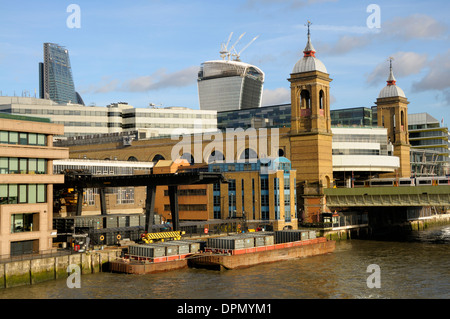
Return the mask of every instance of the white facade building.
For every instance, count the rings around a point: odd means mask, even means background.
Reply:
[[[139,130],[141,132],[146,130],[147,136],[171,135],[176,130],[181,129],[188,134],[193,133],[217,131],[217,112],[213,111],[193,109],[182,107],[148,108],[136,108],[126,103],[114,103],[105,107],[97,106],[85,106],[77,104],[58,104],[50,100],[27,97],[1,97],[0,99],[0,112],[14,114],[48,118],[54,123],[64,125],[64,137],[70,137],[114,133],[120,133]]]
[[[374,174],[395,172],[400,166],[399,158],[393,155],[393,145],[387,141],[387,129],[383,128],[374,127],[372,128],[332,128],[333,137],[332,150],[333,173],[342,172],[358,172],[371,175]]]

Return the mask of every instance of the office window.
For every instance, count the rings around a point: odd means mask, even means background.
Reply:
[[[8,202],[8,185],[4,184],[0,184],[0,204],[7,204]]]
[[[28,203],[36,203],[37,201],[37,185],[35,184],[29,184],[28,187]]]
[[[9,141],[9,135],[7,131],[0,131],[0,143],[5,144],[7,144]]]
[[[287,178],[284,178],[284,189],[286,190],[290,189],[290,180],[287,176]]]
[[[19,136],[18,132],[9,132],[9,144],[18,144],[19,140]]]
[[[28,143],[28,134],[26,133],[20,133],[19,136],[19,144],[23,145],[27,145]]]
[[[11,217],[11,233],[26,232],[33,231],[33,220],[35,213],[28,213],[24,214],[12,214]]]
[[[28,162],[26,158],[20,158],[19,161],[19,170],[21,174],[27,174],[28,172]]]
[[[27,185],[19,185],[19,191],[18,196],[19,200],[18,203],[27,203]]]
[[[45,203],[46,201],[46,185],[42,184],[38,184],[37,187],[37,202],[40,203]]]
[[[46,160],[44,159],[37,159],[37,168],[36,173],[39,174],[46,174]]]
[[[9,158],[9,173],[11,174],[15,174],[19,173],[19,159],[17,158]]]
[[[261,190],[268,190],[269,188],[269,183],[268,179],[265,178],[261,178]]]
[[[0,174],[7,174],[9,173],[8,162],[8,158],[4,157],[0,158]]]
[[[232,191],[236,191],[236,180],[234,179],[230,179],[229,182],[228,187],[230,188],[227,190]]]
[[[45,146],[46,144],[46,136],[43,134],[38,134],[37,137],[37,145],[41,146]]]

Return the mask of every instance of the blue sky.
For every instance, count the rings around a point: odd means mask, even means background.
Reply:
[[[288,77],[306,44],[306,20],[312,20],[311,37],[317,56],[325,65],[331,77],[332,109],[374,105],[379,92],[386,84],[389,65],[388,58],[392,56],[397,85],[403,89],[409,101],[409,113],[427,112],[439,120],[444,119],[446,126],[450,121],[450,67],[449,24],[447,16],[450,11],[450,2],[446,0],[407,1],[283,0],[231,0],[227,1],[207,0],[172,1],[142,0],[131,1],[47,1],[2,1],[0,13],[0,90],[2,95],[20,95],[26,89],[32,97],[39,88],[37,64],[43,60],[42,43],[49,42],[60,44],[69,50],[75,86],[87,105],[105,106],[114,102],[124,101],[136,107],[145,107],[150,103],[165,106],[182,106],[198,108],[197,73],[202,62],[219,58],[220,46],[233,31],[232,44],[241,34],[246,33],[236,47],[238,51],[255,37],[259,36],[241,55],[241,60],[259,66],[266,74],[263,103],[267,105],[290,102]],[[73,3],[80,7],[80,28],[69,28],[66,21],[73,12],[67,12],[67,7]],[[380,7],[380,28],[369,28],[366,21],[373,12],[366,12],[371,3]]]

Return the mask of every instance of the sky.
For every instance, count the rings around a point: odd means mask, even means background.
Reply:
[[[389,71],[389,58],[393,57],[393,70],[399,87],[403,89],[409,102],[408,113],[427,112],[447,126],[450,121],[450,56],[449,35],[450,25],[447,16],[450,11],[450,0],[409,1],[292,0],[187,0],[167,0],[101,1],[97,0],[11,1],[2,0],[0,14],[0,95],[33,96],[39,92],[38,63],[43,61],[43,42],[55,43],[68,48],[76,90],[80,93],[86,105],[104,106],[117,102],[127,102],[135,107],[148,107],[151,102],[159,107],[178,106],[199,109],[197,75],[202,62],[220,59],[221,44],[226,43],[232,33],[229,48],[244,34],[235,47],[242,61],[258,66],[265,74],[263,105],[290,103],[289,77],[296,62],[302,57],[307,38],[306,22],[311,21],[311,40],[316,50],[316,57],[324,63],[331,78],[331,109],[374,106],[379,93],[386,83]]]

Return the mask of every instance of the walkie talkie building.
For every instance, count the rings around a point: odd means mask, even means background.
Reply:
[[[264,78],[264,72],[257,67],[243,62],[232,60],[216,60],[202,63],[198,76],[198,87],[200,110],[206,110],[227,111],[260,107],[262,98]]]
[[[44,43],[43,47],[44,49],[44,62],[39,64],[40,88],[40,98],[45,99],[49,99],[60,104],[69,103],[77,103],[81,100],[75,91],[70,62],[68,50],[56,44],[50,43]]]

